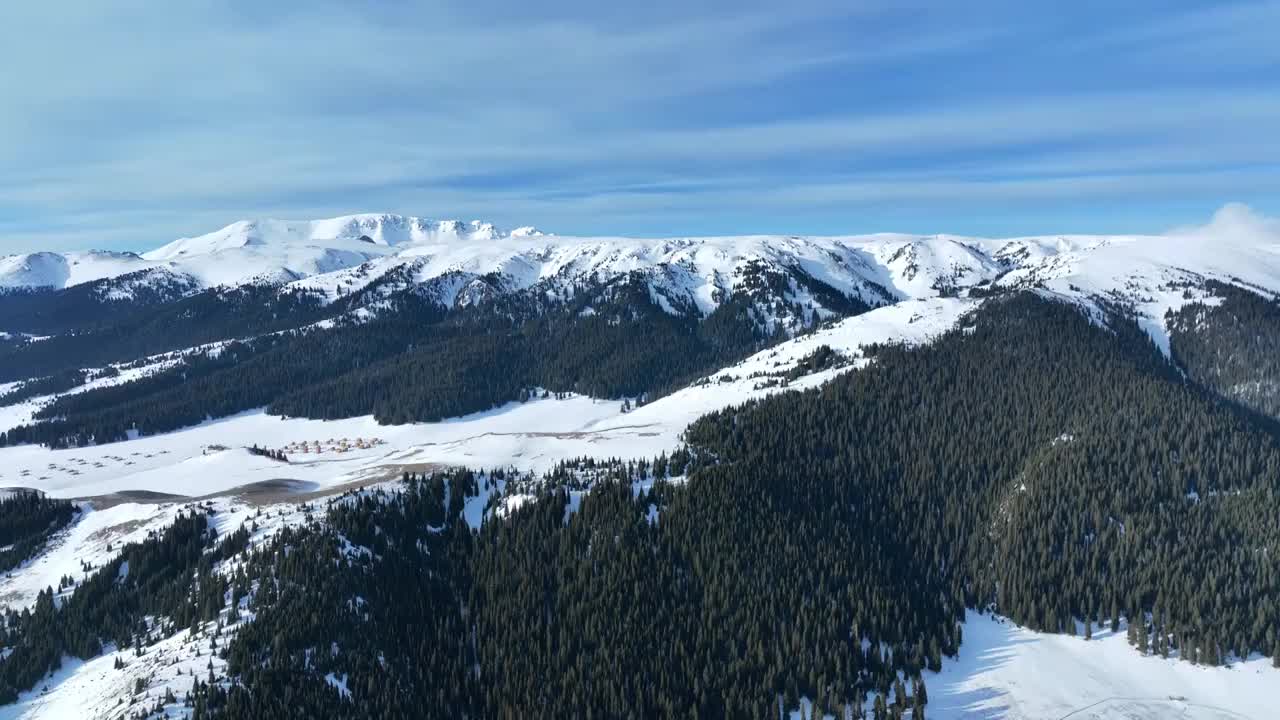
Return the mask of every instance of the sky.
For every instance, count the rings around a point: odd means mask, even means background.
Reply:
[[[144,250],[249,217],[316,218],[359,212],[395,212],[436,218],[483,219],[508,227],[531,225],[559,234],[680,235],[760,233],[829,234],[886,231],[1000,236],[1076,232],[1151,232],[1202,221],[1227,202],[1242,202],[1273,216],[1280,210],[1280,0],[1075,2],[863,0],[654,0],[647,3],[470,1],[206,0],[29,0],[0,7],[0,253],[92,248]]]

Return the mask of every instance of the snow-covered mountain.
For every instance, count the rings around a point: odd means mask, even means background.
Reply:
[[[543,234],[529,226],[506,232],[485,221],[434,220],[390,214],[363,214],[308,221],[243,220],[201,236],[181,238],[144,254],[98,251],[57,253],[41,252],[0,257],[0,288],[43,288],[58,289],[135,273],[161,269],[170,275],[184,275],[197,287],[257,283],[282,283],[313,275],[334,272],[392,253],[409,245],[536,237]]]
[[[359,214],[318,220],[288,221],[267,219],[239,221],[214,232],[195,237],[179,239],[144,255],[148,260],[173,260],[200,255],[210,255],[232,249],[258,247],[314,246],[339,249],[355,242],[385,247],[455,241],[475,241],[495,239],[509,235],[491,223],[475,220],[466,223],[455,220],[432,220],[420,217],[389,214]],[[529,228],[521,228],[515,235],[526,236],[537,232]]]
[[[0,288],[62,288],[120,276],[151,267],[152,264],[137,254],[126,252],[89,251],[60,253],[48,252],[38,252],[0,257]]]
[[[158,283],[184,277],[192,290],[222,285],[271,284],[316,294],[329,301],[378,284],[384,293],[421,285],[450,307],[474,296],[474,281],[484,278],[487,293],[543,288],[549,297],[570,297],[575,287],[637,275],[645,280],[655,301],[672,312],[692,310],[707,314],[736,291],[771,276],[786,283],[779,299],[821,308],[823,303],[812,298],[811,280],[872,304],[958,293],[981,287],[1043,287],[1063,294],[1124,297],[1138,305],[1171,305],[1185,284],[1209,277],[1280,289],[1280,238],[1273,224],[1241,206],[1227,206],[1206,226],[1154,236],[1038,236],[1006,239],[888,234],[832,237],[752,236],[676,238],[568,237],[545,235],[528,226],[507,232],[483,221],[464,222],[387,214],[367,214],[306,221],[254,220],[237,222],[209,234],[179,239],[144,254],[99,252],[37,253],[0,258],[0,287],[62,288],[100,280],[111,293],[111,279],[127,275],[134,287],[153,274]]]
[[[874,306],[910,299],[977,294],[1001,288],[1036,288],[1092,304],[1102,298],[1134,308],[1157,341],[1165,344],[1164,313],[1200,296],[1197,290],[1208,278],[1280,292],[1280,235],[1274,223],[1237,204],[1220,210],[1208,225],[1149,236],[1051,235],[998,239],[946,235],[758,236],[647,238],[555,236],[526,227],[507,232],[483,221],[464,222],[388,214],[367,214],[306,221],[255,220],[238,222],[206,235],[180,239],[144,254],[100,252],[38,253],[0,258],[0,288],[65,288],[90,282],[101,297],[125,299],[149,284],[165,288],[165,296],[222,286],[260,285],[311,295],[326,303],[347,297],[350,307],[369,305],[397,292],[411,291],[449,308],[477,303],[518,291],[552,302],[570,300],[583,289],[629,280],[644,283],[653,301],[669,313],[708,315],[727,299],[746,291],[753,299],[760,324],[768,330],[791,330],[840,313],[838,305],[851,299]]]

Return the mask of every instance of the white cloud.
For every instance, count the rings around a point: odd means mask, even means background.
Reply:
[[[1269,217],[1259,213],[1247,205],[1239,202],[1224,204],[1206,225],[1177,228],[1171,234],[1191,236],[1232,243],[1253,244],[1261,244],[1272,243],[1280,245],[1280,218]]]

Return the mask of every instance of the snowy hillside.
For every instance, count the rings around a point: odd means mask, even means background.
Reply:
[[[1256,657],[1224,667],[1204,667],[1171,658],[1139,655],[1125,640],[1125,627],[1114,633],[1099,624],[1090,640],[1084,640],[1082,627],[1075,636],[1031,632],[1004,618],[969,611],[964,624],[965,643],[958,659],[945,661],[941,672],[929,678],[931,699],[928,717],[943,720],[977,720],[982,717],[1027,720],[1070,718],[1078,720],[1185,718],[1189,720],[1237,720],[1244,717],[1259,720],[1271,716],[1280,673],[1267,659]]]
[[[164,704],[166,690],[178,698],[190,690],[193,676],[222,670],[226,664],[215,651],[218,636],[231,637],[239,627],[224,616],[217,621],[202,624],[194,633],[189,628],[161,638],[142,655],[127,647],[105,646],[103,654],[88,660],[65,657],[60,668],[45,677],[40,687],[20,694],[16,702],[0,707],[0,720],[51,720],[71,716],[120,719],[137,717],[137,702],[153,703],[159,699],[165,706],[161,717],[189,717],[192,709],[175,700]],[[51,539],[47,550],[25,567],[0,581],[0,597],[12,607],[30,607],[39,592],[58,583],[64,576],[83,576],[85,564],[97,568],[112,562],[123,546],[163,531],[179,512],[191,512],[193,504],[127,502],[99,507],[83,504],[79,515],[71,526]],[[209,514],[212,527],[220,534],[230,533],[251,523],[250,548],[265,543],[282,527],[302,523],[307,509],[296,503],[274,505],[227,498],[204,502],[198,509]],[[218,572],[231,573],[238,561],[229,561],[218,568]],[[131,697],[129,704],[121,702],[121,697]]]
[[[1270,717],[1280,673],[1266,658],[1255,657],[1223,667],[1200,667],[1178,659],[1139,655],[1125,640],[1125,625],[1117,633],[1099,624],[1090,640],[1084,640],[1082,626],[1076,636],[1032,632],[998,615],[967,611],[963,625],[965,641],[959,658],[944,660],[941,672],[927,674],[930,698],[927,717],[936,720],[1162,720],[1173,717],[1188,720],[1259,720]],[[809,720],[811,705],[806,698],[799,709],[789,712],[789,720]],[[867,717],[873,717],[872,704],[864,708]]]
[[[1164,314],[1191,301],[1202,299],[1205,279],[1215,279],[1272,295],[1280,293],[1280,225],[1236,204],[1221,209],[1206,226],[1176,230],[1159,237],[1066,238],[1062,249],[1036,262],[1027,262],[999,279],[998,284],[1006,286],[1040,286],[1071,298],[1102,298],[1130,306],[1140,314],[1142,324],[1167,354],[1169,343]],[[1026,247],[1042,252],[1045,245],[1035,242]]]

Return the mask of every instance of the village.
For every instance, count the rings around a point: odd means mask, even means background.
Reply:
[[[329,453],[346,453],[359,450],[371,449],[386,443],[383,439],[375,437],[356,437],[352,439],[345,438],[330,438],[323,441],[319,440],[306,440],[289,443],[281,450],[288,455],[319,455]]]
[[[279,449],[261,447],[256,444],[245,448],[252,454],[287,463],[291,455],[321,455],[329,453],[340,454],[361,450],[371,449],[385,444],[384,439],[373,437],[357,437],[353,439],[344,437],[322,440],[304,440],[291,442]],[[202,455],[216,454],[229,450],[228,446],[220,444],[210,444],[202,447]]]

